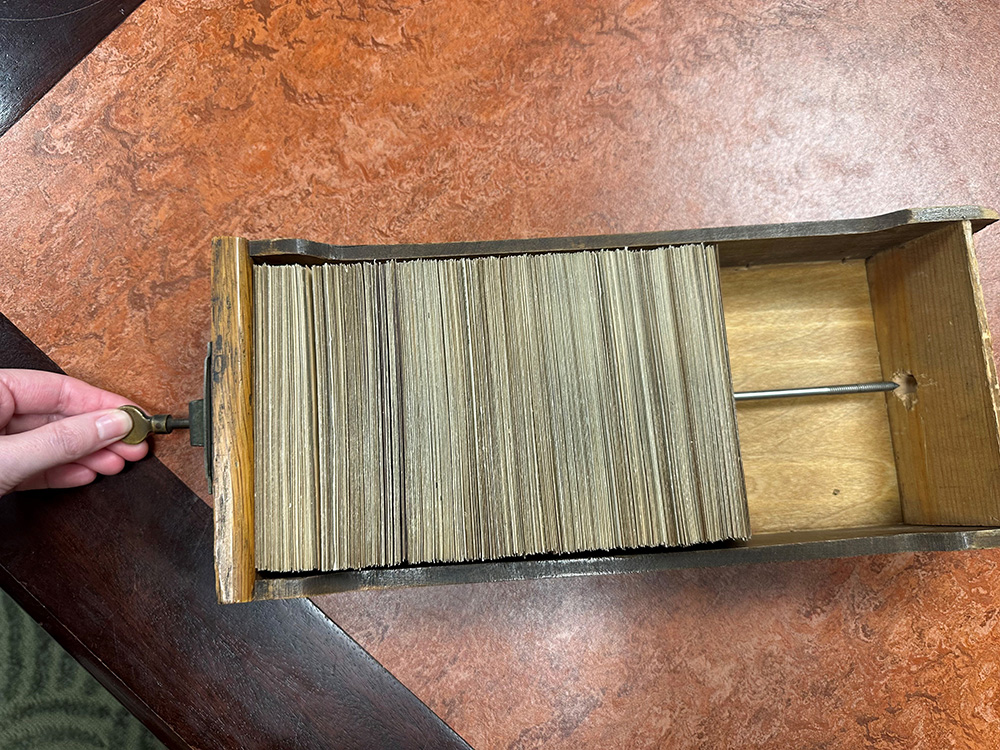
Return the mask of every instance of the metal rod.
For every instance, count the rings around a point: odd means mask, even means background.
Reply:
[[[885,392],[893,390],[899,386],[896,382],[874,382],[840,385],[738,392],[734,392],[734,399],[738,402],[742,401],[761,400],[795,397],[838,395],[843,395],[876,392]],[[176,429],[190,429],[190,420],[186,418],[175,418],[169,415],[156,415],[150,418],[154,423],[153,433],[169,433]]]
[[[168,432],[169,432],[175,429],[190,429],[190,420],[187,418],[175,418],[171,416],[166,419],[166,427]]]
[[[735,401],[741,401],[760,400],[793,397],[837,395],[841,395],[876,392],[885,392],[893,390],[898,387],[897,383],[889,381],[797,388],[737,392],[733,393]]]

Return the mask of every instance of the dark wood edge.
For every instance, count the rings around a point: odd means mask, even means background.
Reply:
[[[168,746],[222,748],[467,747],[462,739],[308,600],[219,605],[216,600],[212,546],[212,510],[155,458],[147,458],[122,472],[79,489],[13,494],[0,499],[0,585]],[[22,333],[0,314],[0,366],[59,371]]]
[[[1000,219],[996,211],[978,206],[958,206],[901,210],[873,217],[815,222],[736,226],[698,229],[557,238],[536,238],[428,244],[338,245],[299,239],[250,240],[250,254],[259,261],[274,262],[285,258],[297,261],[347,261],[430,258],[449,258],[629,247],[636,248],[701,243],[718,245],[721,265],[728,266],[762,262],[781,262],[843,258],[865,258],[884,248],[932,231],[945,223],[969,220],[976,231]],[[844,241],[844,237],[874,235],[878,241],[853,245]],[[836,240],[837,249],[830,251],[820,239]],[[783,252],[779,240],[793,243],[788,252]],[[768,242],[768,252],[760,253],[763,242]]]
[[[811,532],[794,532],[756,535],[748,541],[699,546],[677,550],[610,554],[598,557],[593,556],[418,566],[401,568],[330,573],[296,577],[278,577],[258,576],[255,588],[255,599],[266,599],[305,597],[344,591],[437,585],[479,583],[597,575],[615,575],[675,569],[715,567],[909,552],[950,551],[1000,547],[1000,529],[948,528],[925,526],[893,526]]]
[[[52,12],[53,4],[42,4],[38,13],[31,13],[31,3],[5,3],[3,9],[4,19],[0,20],[0,47],[4,52],[4,76],[0,83],[0,136],[9,129],[67,73],[88,54],[141,4],[142,0],[127,0],[122,2],[92,2],[82,7],[69,7],[67,12]]]

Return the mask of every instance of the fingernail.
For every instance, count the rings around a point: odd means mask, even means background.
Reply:
[[[97,419],[96,426],[99,437],[103,440],[115,438],[121,438],[128,434],[132,427],[132,418],[126,413],[119,410],[115,410],[107,413]]]

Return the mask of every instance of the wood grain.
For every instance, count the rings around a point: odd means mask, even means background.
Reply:
[[[916,379],[916,392],[911,395],[899,395],[887,398],[904,521],[915,524],[995,525],[1000,522],[1000,442],[997,377],[973,246],[971,225],[967,220],[872,257],[867,264],[883,377],[889,380],[908,373]]]
[[[212,392],[213,482],[215,526],[215,551],[219,601],[226,603],[251,601],[256,573],[254,559],[254,530],[252,382],[252,272],[246,239],[220,236],[212,241],[212,345],[211,384]]]
[[[466,743],[309,601],[222,606],[217,603],[211,550],[212,516],[210,509],[157,459],[150,457],[119,474],[75,490],[39,491],[5,496],[0,504],[0,585],[170,748],[278,748],[467,747]],[[0,314],[0,367],[58,370],[25,336]]]
[[[901,515],[883,394],[863,394],[849,397],[792,399],[739,403],[737,412],[752,533],[890,525],[900,523]],[[879,380],[880,374],[878,352],[863,260],[843,263],[812,263],[723,269],[720,275],[734,390],[747,390]]]

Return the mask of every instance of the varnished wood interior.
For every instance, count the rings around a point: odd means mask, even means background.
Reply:
[[[972,242],[972,225],[958,221],[861,261],[805,263],[722,269],[721,277],[735,391],[881,380],[910,380],[894,393],[740,403],[737,409],[752,533],[894,526],[900,524],[994,526],[1000,523],[1000,440],[997,379]]]
[[[739,403],[737,411],[752,533],[894,525],[902,520],[884,394],[874,393],[849,396],[787,399]],[[882,378],[864,261],[789,264],[722,269],[721,280],[734,387],[736,391],[873,381]]]
[[[967,221],[954,223],[925,236],[873,256],[867,264],[884,378],[909,378],[916,391],[889,399],[889,414],[905,522],[915,524],[1000,525],[1000,451],[997,377],[972,240],[972,227]]]

